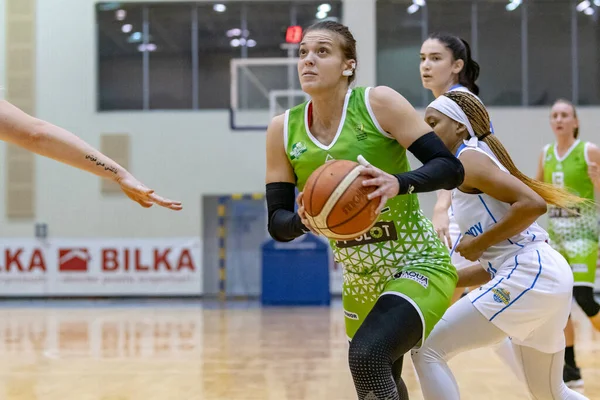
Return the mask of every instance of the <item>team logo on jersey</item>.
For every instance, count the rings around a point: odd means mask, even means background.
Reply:
[[[379,221],[368,232],[354,239],[345,241],[341,240],[336,242],[336,246],[339,248],[347,248],[356,246],[388,241],[399,239],[395,224],[393,222]]]
[[[364,130],[364,126],[362,122],[356,125],[355,132],[357,140],[360,141],[367,139],[367,134]]]
[[[335,160],[330,154],[327,154],[325,161],[326,162],[332,161]]]
[[[292,149],[289,154],[290,155],[290,159],[293,160],[298,159],[303,153],[307,151],[307,149],[306,145],[302,142],[298,142],[294,144],[293,143]]]
[[[358,314],[344,310],[344,314],[346,318],[354,320],[359,320]]]
[[[503,288],[497,289],[499,288],[495,288],[491,290],[494,294],[493,297],[494,301],[498,302],[499,303],[503,303],[507,305],[510,301],[510,292],[507,290]]]
[[[394,279],[408,279],[412,280],[416,282],[425,288],[429,287],[428,286],[428,277],[417,272],[413,271],[402,271],[395,274],[393,275]]]
[[[560,188],[564,187],[564,172],[560,171],[556,171],[558,172],[552,172],[552,182],[555,186],[562,187]]]

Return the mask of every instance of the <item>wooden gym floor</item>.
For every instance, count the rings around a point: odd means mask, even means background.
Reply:
[[[351,400],[356,398],[347,366],[347,349],[341,307],[338,300],[329,308],[262,308],[256,303],[231,303],[225,306],[215,302],[141,302],[63,302],[4,302],[0,309],[0,400],[310,400]],[[526,398],[523,390],[490,349],[480,349],[457,357],[451,363],[465,400],[513,400]],[[578,337],[577,359],[585,379],[585,394],[591,399],[600,398],[600,335],[596,333],[580,311],[576,309],[575,318]],[[403,370],[411,392],[411,400],[422,399],[412,366],[409,360]]]

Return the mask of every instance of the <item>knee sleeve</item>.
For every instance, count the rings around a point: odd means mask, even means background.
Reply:
[[[348,356],[349,365],[359,399],[373,398],[380,399],[404,399],[403,393],[398,393],[398,387],[402,387],[401,378],[393,373],[392,366],[400,357],[411,349],[420,339],[422,335],[422,325],[420,317],[415,308],[406,300],[397,296],[387,295],[381,297],[354,336],[350,344]]]
[[[593,317],[600,312],[600,304],[597,303],[594,297],[593,288],[586,286],[575,286],[573,289],[573,294],[575,299],[578,304],[588,317]]]

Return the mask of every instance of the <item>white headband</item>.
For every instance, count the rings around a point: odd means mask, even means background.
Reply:
[[[441,95],[429,104],[428,108],[433,108],[457,122],[465,126],[469,133],[470,137],[476,137],[475,133],[469,120],[465,113],[462,109],[456,102],[445,96]]]

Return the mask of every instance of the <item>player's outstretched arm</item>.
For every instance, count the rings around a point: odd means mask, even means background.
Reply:
[[[424,164],[419,168],[410,172],[394,175],[399,184],[393,188],[397,191],[391,194],[392,188],[386,188],[386,195],[390,197],[399,194],[427,192],[443,189],[449,190],[458,187],[464,179],[464,171],[461,162],[451,153],[440,139],[404,97],[389,87],[379,86],[370,91],[369,100],[374,114],[382,129],[389,133],[405,148]],[[381,191],[378,191],[375,196],[385,194]]]
[[[275,241],[288,242],[302,235],[307,232],[300,216],[303,207],[299,208],[298,213],[294,212],[295,198],[295,175],[286,155],[283,138],[284,120],[284,115],[280,115],[273,118],[267,129],[266,140],[266,195],[268,211],[268,232]]]
[[[167,199],[157,195],[139,181],[119,164],[109,158],[69,131],[45,121],[33,117],[3,99],[0,103],[0,140],[14,144],[27,150],[107,179],[111,179],[117,182],[128,197],[144,207],[150,207],[155,204],[175,210],[181,210],[182,206],[180,202]]]

